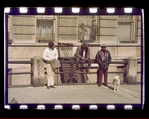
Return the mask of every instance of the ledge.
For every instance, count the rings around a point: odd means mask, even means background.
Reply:
[[[23,44],[19,43],[21,44],[17,43],[19,44],[14,43],[12,44],[8,44],[8,47],[47,47],[48,45],[48,43],[21,43]],[[141,47],[141,45],[137,44],[107,44],[106,47]],[[89,47],[100,47],[102,46],[98,43],[89,43],[89,45],[88,43]],[[71,47],[77,47],[81,45],[81,43],[73,43],[73,46]],[[58,44],[57,46],[58,43],[55,43],[55,46],[58,47]],[[67,46],[60,46],[63,47],[69,47]]]

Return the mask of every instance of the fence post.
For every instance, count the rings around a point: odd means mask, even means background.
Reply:
[[[31,71],[32,69],[31,83],[33,86],[41,86],[45,85],[44,72],[44,63],[42,58],[38,56],[35,57],[30,60],[32,60]]]
[[[137,59],[133,57],[129,57],[124,60],[127,62],[127,63],[125,67],[125,73],[126,73],[124,78],[126,78],[124,80],[129,84],[135,84],[137,79]]]

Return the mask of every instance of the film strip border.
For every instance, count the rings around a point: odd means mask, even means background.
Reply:
[[[48,8],[42,7],[33,7],[35,8],[23,7],[13,8],[9,7],[5,7],[4,9],[4,13],[7,13],[15,15],[20,14],[24,15],[27,14],[42,14],[47,15],[51,14],[52,15],[56,14],[67,15],[67,14],[70,15],[78,14],[79,16],[79,14],[86,15],[96,14],[100,15],[99,14],[103,15],[110,14],[124,14],[122,15],[130,14],[137,15],[141,14],[141,9],[127,7],[125,8],[117,8],[119,9],[111,7],[103,9],[98,8],[96,7],[92,7],[87,9],[83,9],[78,7],[67,8],[59,7]]]
[[[89,105],[81,104],[76,104],[72,105],[74,104],[69,105],[65,104],[64,105],[62,104],[58,104],[54,105],[54,104],[49,105],[51,104],[45,105],[44,104],[38,105],[27,105],[23,104],[17,105],[13,104],[15,105],[6,105],[5,104],[4,109],[9,110],[15,109],[24,110],[32,109],[41,110],[48,110],[46,109],[55,110],[66,110],[64,109],[73,110],[84,110],[82,109],[91,110],[139,110],[138,106],[139,107],[140,107],[139,104],[132,104],[134,105],[128,104],[121,104],[123,105],[115,104],[108,104],[110,105],[106,104],[101,105],[87,104]]]
[[[16,8],[6,7],[4,9],[4,13],[11,15],[32,15],[36,14],[51,15],[92,15],[90,14],[97,15],[115,15],[119,14],[126,15],[140,15],[142,14],[142,10],[141,9],[131,8],[130,7],[124,8],[119,8],[119,9],[111,7],[103,9],[97,8],[92,8],[84,9],[77,7],[68,8],[58,7],[49,8],[41,7],[30,8],[28,7],[20,7]],[[67,106],[62,104],[55,104],[50,105],[50,109],[48,105],[44,105],[44,104],[42,105],[34,105],[33,108],[39,110],[53,109],[54,110],[62,110],[66,108],[68,108],[72,110],[80,110],[85,107],[86,108],[89,110],[99,110],[104,108],[106,110],[115,110],[119,109],[128,110],[133,110],[138,107],[142,107],[139,105],[123,104],[119,106],[120,105],[111,104],[107,104],[100,106],[100,104],[94,105],[89,104],[84,106],[78,104],[74,104],[68,105]],[[18,104],[20,105],[15,104],[13,105],[4,105],[4,109],[10,110],[14,108],[16,108],[24,110],[28,109],[32,109],[32,105],[31,107],[30,104],[24,105]]]

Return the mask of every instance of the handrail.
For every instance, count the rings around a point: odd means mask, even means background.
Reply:
[[[13,64],[32,64],[32,61],[8,61],[8,63]],[[110,65],[111,64],[124,64],[128,62],[123,61],[111,61]],[[68,61],[60,60],[61,63],[70,63],[70,61]],[[97,63],[95,60],[95,59],[90,60],[93,61],[90,63]],[[142,63],[140,62],[142,61],[138,61],[138,64]],[[81,63],[86,63],[83,61],[81,61]]]
[[[30,64],[33,62],[30,60],[25,60],[11,61],[9,59],[8,63],[15,64]],[[74,58],[72,57],[60,57],[58,58],[61,63],[70,63],[70,59]],[[116,64],[114,63],[118,63],[119,65],[119,63],[122,64],[126,62],[122,61],[113,61],[110,63]],[[95,59],[91,59],[91,63],[97,63]],[[81,61],[81,63],[85,63],[85,61]]]
[[[21,61],[8,61],[8,63],[15,64],[32,64],[32,61],[23,61],[19,60]]]
[[[8,73],[8,75],[13,75],[26,74],[32,74],[32,72],[14,72],[12,73]]]
[[[32,61],[31,60],[25,61],[21,60],[23,61],[8,61],[8,63],[13,64],[32,64]],[[27,74],[32,74],[32,72],[12,72],[14,73],[10,72],[12,73],[8,73],[8,75],[12,75]],[[125,64],[128,62],[122,61],[111,61],[110,65],[111,64]],[[70,58],[66,58],[65,57],[65,61],[63,60],[60,60],[61,63],[71,63]],[[56,74],[70,74],[70,72],[56,72]],[[126,73],[124,72],[107,72],[110,73]],[[90,60],[93,62],[91,63],[97,63],[95,60],[95,59]],[[85,72],[81,72],[78,74],[88,74]],[[96,72],[91,72],[91,74],[96,74]],[[91,69],[95,68],[99,68],[97,67],[91,67]],[[81,61],[81,63],[85,63],[85,61]],[[142,61],[138,61],[138,64],[142,63],[140,62]],[[86,68],[84,67],[80,67],[80,69]],[[66,60],[70,60],[68,61],[67,62]],[[136,72],[139,73],[141,72]],[[60,59],[62,59],[61,57]]]

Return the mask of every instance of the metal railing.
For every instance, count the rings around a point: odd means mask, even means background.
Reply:
[[[28,61],[8,61],[9,64],[32,64],[32,61],[30,60]],[[67,63],[71,64],[71,63],[70,59],[72,58],[65,58],[61,57],[59,59],[61,64],[62,63]],[[8,73],[8,75],[12,75],[27,74],[32,74],[32,72],[14,72],[12,73]],[[128,62],[122,61],[113,61],[109,64],[125,64]],[[56,72],[56,74],[68,74],[71,72]],[[124,72],[107,72],[111,74],[112,73],[126,73]],[[95,60],[95,59],[90,60],[93,61],[90,63],[96,63],[97,64]],[[81,69],[85,69],[87,67],[78,67]],[[96,69],[99,67],[91,67],[91,69]],[[80,72],[80,74],[88,74],[85,72]],[[91,72],[91,74],[95,74],[98,72]],[[140,62],[142,61],[138,61],[138,64],[142,63]],[[82,63],[86,63],[83,61],[79,62]],[[71,67],[66,67],[69,68]],[[137,72],[140,73],[142,72]]]
[[[32,64],[32,61],[30,60],[28,61],[8,61],[8,64]],[[10,72],[9,71],[8,75],[13,75],[26,74],[32,74],[32,72],[12,72],[14,73]]]
[[[67,71],[63,71],[62,69],[62,72],[55,72],[55,74],[61,74],[59,75],[68,74],[69,76],[69,82],[66,82],[66,79],[65,82],[61,76],[61,80],[60,78],[62,84],[67,84],[65,83],[74,84],[73,81],[73,77],[75,74],[74,68],[72,63],[71,58],[67,58],[59,57],[60,64],[61,63],[68,63],[71,65],[69,66],[63,67],[66,68],[66,67],[70,69],[67,73]],[[28,64],[32,65],[32,60],[27,60],[29,61],[8,61],[8,64]],[[31,69],[31,72],[8,72],[8,75],[17,75],[28,74],[32,75],[33,73]],[[125,67],[127,64],[128,63],[124,61],[126,60],[121,60],[123,61],[113,61],[109,64],[122,64],[124,65],[119,67],[121,68],[125,68]],[[108,70],[108,74],[124,74],[126,73],[124,69],[123,71],[115,71],[109,72]],[[97,64],[94,58],[93,60],[92,58],[91,62],[92,64],[95,63]],[[82,74],[87,74],[87,72],[81,72],[83,71],[79,72],[80,76]],[[92,66],[91,69],[96,69],[99,67],[95,66]],[[96,72],[90,72],[90,74],[97,74],[97,70]],[[59,79],[57,77],[57,85],[61,84],[59,83]],[[81,67],[83,66],[79,67],[79,69],[84,69],[87,67]],[[46,74],[46,70],[44,68],[43,71],[44,69],[44,74]],[[137,64],[138,63],[139,64],[142,62],[138,60]],[[86,63],[83,61],[81,62],[79,63]],[[137,74],[139,74],[142,72],[137,72]],[[82,82],[81,84],[86,84]],[[10,87],[13,85],[8,86]],[[79,82],[78,85],[80,84]],[[59,71],[61,71],[60,69]]]

